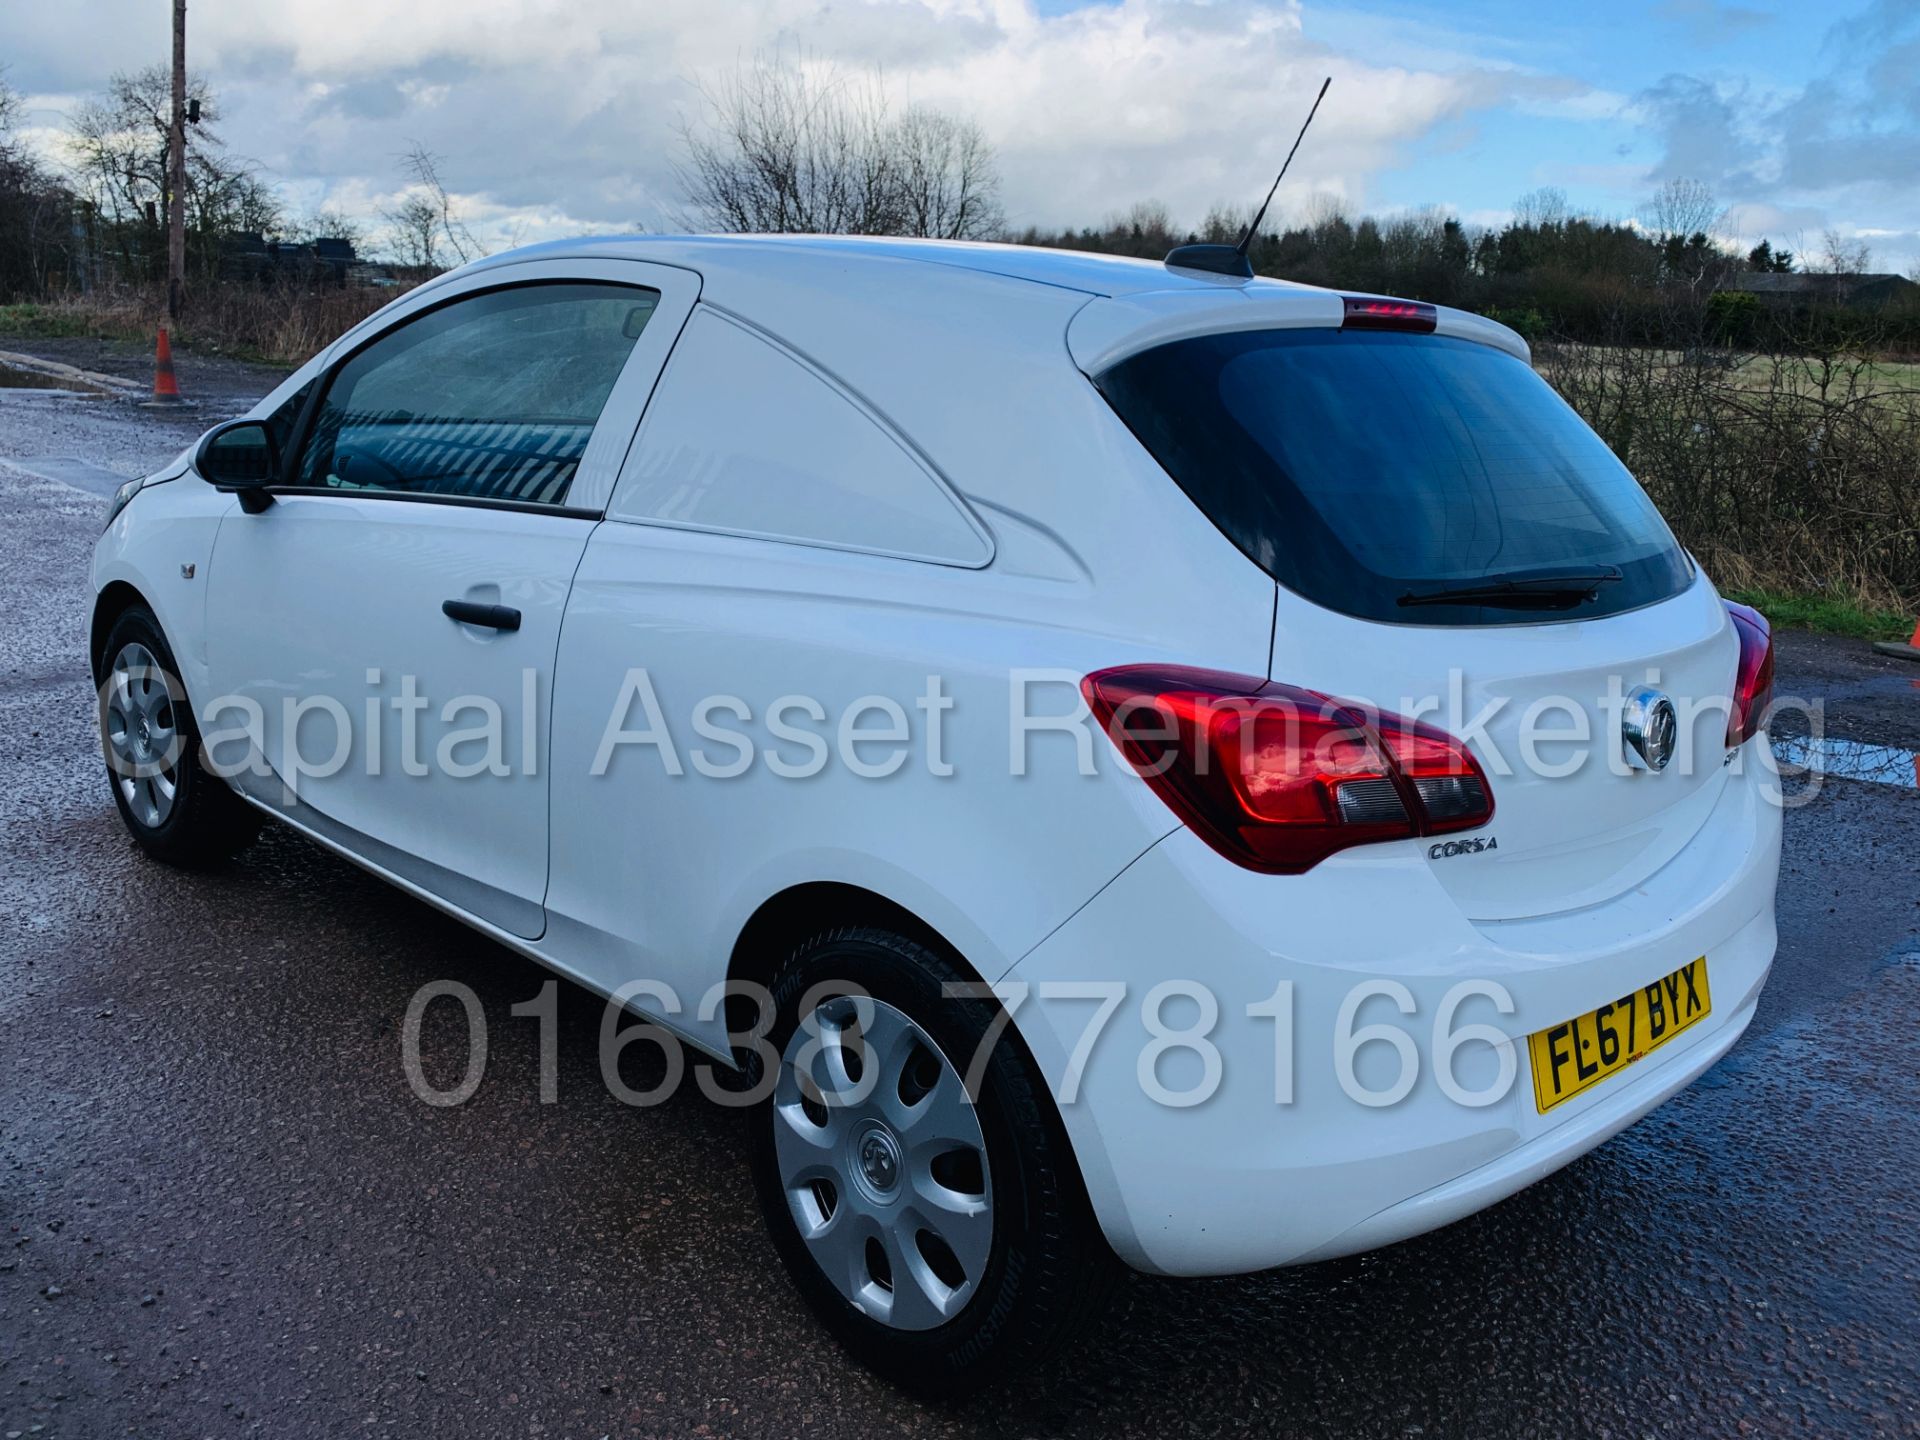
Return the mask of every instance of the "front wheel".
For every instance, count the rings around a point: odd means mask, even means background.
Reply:
[[[175,865],[197,868],[224,860],[248,844],[260,830],[260,816],[202,763],[199,733],[170,649],[152,613],[136,605],[116,618],[99,657],[96,671],[101,735],[111,793],[126,828],[148,856]]]
[[[944,955],[914,939],[882,929],[852,928],[825,933],[801,946],[775,976],[772,1044],[781,1059],[770,1092],[752,1112],[752,1162],[759,1199],[776,1247],[804,1298],[844,1347],[877,1372],[915,1390],[951,1396],[1000,1379],[1048,1355],[1075,1332],[1103,1294],[1114,1264],[1086,1204],[1070,1152],[1039,1077],[990,998],[955,998],[946,988],[969,981]],[[985,1046],[976,1098],[962,1082]]]

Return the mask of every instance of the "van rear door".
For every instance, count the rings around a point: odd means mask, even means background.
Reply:
[[[1190,334],[1123,355],[1090,377],[1121,418],[1200,509],[1280,586],[1271,678],[1432,720],[1468,740],[1489,773],[1500,864],[1440,867],[1438,874],[1477,918],[1549,913],[1606,898],[1649,874],[1705,823],[1725,764],[1726,698],[1732,691],[1739,644],[1717,599],[1628,470],[1517,353],[1453,335],[1321,325]],[[1629,695],[1642,688],[1670,697],[1682,722],[1677,755],[1663,771],[1635,768],[1620,740]]]

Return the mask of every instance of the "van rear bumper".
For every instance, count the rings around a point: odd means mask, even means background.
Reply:
[[[1774,954],[1781,814],[1753,775],[1729,778],[1710,824],[1662,870],[1617,900],[1538,920],[1475,924],[1435,879],[1432,862],[1416,842],[1349,851],[1298,877],[1263,877],[1230,864],[1185,829],[1159,843],[1013,969],[1007,980],[1026,984],[1013,1019],[1053,1090],[1101,1225],[1117,1254],[1142,1271],[1187,1275],[1235,1273],[1357,1252],[1441,1226],[1502,1199],[1601,1144],[1697,1078],[1731,1048],[1750,1022]],[[1525,1038],[1650,983],[1706,955],[1711,1014],[1624,1069],[1543,1115],[1536,1112]],[[1364,1036],[1375,1025],[1403,1033],[1414,1052],[1416,1081],[1402,1098],[1380,1105],[1403,1072],[1395,1041]],[[1085,1043],[1097,992],[1119,985],[1125,995],[1100,1035]],[[1501,1041],[1470,1040],[1452,1050],[1449,1081],[1438,1074],[1449,1031],[1488,1025]],[[1290,985],[1291,1027],[1277,1018]]]
[[[1743,1004],[1714,1032],[1690,1047],[1683,1047],[1638,1078],[1633,1074],[1642,1064],[1615,1078],[1617,1091],[1585,1113],[1502,1155],[1499,1159],[1385,1209],[1296,1260],[1304,1263],[1367,1251],[1450,1224],[1506,1198],[1589,1152],[1655,1109],[1715,1065],[1745,1033],[1755,1011],[1765,972]]]

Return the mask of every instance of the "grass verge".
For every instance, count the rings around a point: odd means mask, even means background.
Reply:
[[[1915,617],[1889,611],[1868,608],[1847,597],[1830,594],[1794,594],[1761,589],[1729,591],[1725,597],[1758,610],[1777,628],[1798,628],[1868,640],[1905,640],[1913,629]]]
[[[0,335],[24,338],[119,338],[123,328],[102,323],[100,318],[74,307],[21,303],[0,305]]]
[[[393,287],[332,287],[310,290],[295,286],[268,287],[207,284],[190,291],[184,315],[170,329],[174,349],[280,366],[296,366],[403,291]],[[0,334],[27,338],[94,338],[129,341],[149,347],[164,315],[164,298],[152,287],[102,289],[45,302],[0,305]]]

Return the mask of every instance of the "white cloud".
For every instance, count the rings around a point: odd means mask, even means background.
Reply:
[[[1811,75],[1796,89],[1671,74],[1640,94],[1635,107],[1641,121],[1661,135],[1663,153],[1650,178],[1686,177],[1703,181],[1736,202],[1737,225],[1746,235],[1802,235],[1832,227],[1843,234],[1863,234],[1872,226],[1887,234],[1879,262],[1903,269],[1920,259],[1912,238],[1920,228],[1920,194],[1912,182],[1920,161],[1920,25],[1920,9],[1909,0],[1872,0],[1862,10],[1829,26]],[[1691,0],[1679,10],[1696,11],[1705,0]]]
[[[1580,88],[1542,82],[1510,67],[1367,63],[1305,37],[1298,0],[1130,0],[1043,17],[1029,0],[757,0],[724,8],[699,0],[287,0],[267,6],[198,6],[190,13],[192,52],[223,100],[223,137],[303,203],[361,207],[399,188],[396,157],[416,140],[444,156],[443,175],[496,236],[517,223],[529,238],[596,227],[671,227],[680,201],[672,170],[679,120],[699,109],[698,85],[772,47],[853,71],[879,66],[895,99],[927,102],[973,116],[999,148],[1009,217],[1015,224],[1082,224],[1148,196],[1165,201],[1179,219],[1195,223],[1213,201],[1250,202],[1264,192],[1322,75],[1336,80],[1279,203],[1327,191],[1364,204],[1369,180],[1435,126],[1524,91],[1538,104],[1564,104]],[[165,56],[164,14],[146,0],[100,0],[96,44],[34,5],[17,40],[34,73],[14,80],[76,91],[98,86],[108,72]]]
[[[1911,66],[1890,64],[1913,50],[1901,0],[1876,0],[1852,29],[1836,24],[1824,70],[1847,79],[1854,108],[1830,114],[1821,85],[1776,91],[1763,82],[1670,75],[1629,97],[1575,77],[1582,64],[1543,29],[1527,39],[1295,0],[1125,0],[1043,15],[1032,0],[278,0],[252,5],[229,1],[190,10],[192,54],[221,97],[227,143],[282,186],[291,206],[370,212],[401,188],[400,156],[417,141],[443,156],[442,172],[490,243],[632,226],[675,228],[681,203],[673,168],[681,120],[700,108],[699,86],[772,49],[856,74],[878,66],[896,100],[932,103],[976,118],[999,150],[1009,220],[1048,228],[1091,223],[1149,197],[1192,224],[1215,202],[1249,204],[1264,192],[1323,74],[1335,83],[1277,204],[1279,214],[1300,214],[1315,195],[1336,195],[1350,207],[1423,200],[1414,161],[1455,160],[1441,187],[1489,217],[1499,193],[1457,163],[1463,153],[1498,155],[1501,190],[1572,183],[1628,212],[1657,180],[1680,173],[1711,182],[1728,200],[1759,201],[1822,222],[1914,229],[1914,129],[1896,117],[1920,112]],[[167,8],[150,0],[88,0],[84,26],[69,6],[16,0],[7,10],[9,81],[29,93],[30,120],[45,143],[75,97],[98,89],[112,73],[166,58]],[[1622,127],[1645,131],[1657,157],[1652,166],[1618,143]],[[1687,0],[1667,8],[1681,25],[1726,5]],[[1523,136],[1536,119],[1557,137],[1530,149]],[[1593,127],[1588,149],[1567,126]],[[1672,62],[1650,54],[1649,75]]]

